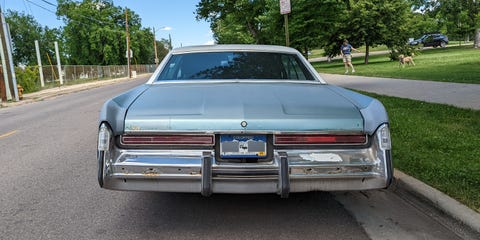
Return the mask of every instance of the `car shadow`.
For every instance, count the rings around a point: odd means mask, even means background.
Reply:
[[[128,200],[123,208],[129,210],[117,220],[119,226],[127,226],[130,230],[146,237],[157,235],[165,238],[230,239],[316,239],[320,236],[324,239],[369,239],[364,231],[343,207],[335,200],[333,195],[327,192],[318,192],[291,194],[288,199],[281,199],[278,195],[270,194],[237,195],[229,194],[215,194],[207,198],[197,194],[165,193],[145,193],[137,192],[128,196]]]

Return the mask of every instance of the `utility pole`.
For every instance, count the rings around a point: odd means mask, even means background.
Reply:
[[[19,101],[17,85],[12,56],[12,50],[11,39],[9,30],[8,25],[5,20],[5,19],[2,11],[0,7],[0,51],[1,61],[4,79],[6,96],[7,100]]]
[[[39,44],[38,40],[35,40],[35,46],[37,58],[37,63],[39,68],[39,72],[41,85],[42,88],[45,87],[44,79],[43,70],[41,59],[40,51],[39,48]]]
[[[7,95],[6,91],[5,82],[3,76],[3,71],[1,67],[0,68],[0,104],[3,101],[7,102]]]
[[[10,85],[8,71],[6,67],[7,66],[6,57],[6,53],[4,45],[5,40],[3,36],[3,24],[1,20],[1,16],[0,17],[0,49],[1,71],[3,75],[2,78],[3,83],[4,84],[0,85],[3,88],[1,89],[2,95],[2,99],[5,101],[12,100],[12,93],[10,90]],[[2,15],[3,17],[3,14],[0,9],[0,15]]]
[[[129,26],[128,21],[128,9],[127,7],[125,12],[126,18],[126,32],[127,50],[127,54],[126,52],[127,57],[128,73],[128,77],[131,78],[132,78],[131,71],[131,66],[130,61],[131,63],[130,44]]]
[[[156,36],[155,27],[153,27],[154,40],[154,44],[155,60],[155,64],[158,66],[159,61],[158,56],[157,47],[156,40]]]
[[[4,22],[5,26],[5,37],[7,45],[7,49],[8,61],[10,68],[11,79],[14,93],[15,101],[19,101],[20,100],[19,95],[17,84],[17,82],[13,60],[13,58],[12,54],[13,48],[10,31],[9,25],[6,22],[3,15],[2,16],[2,21]]]
[[[63,76],[61,66],[59,50],[58,43],[56,40],[54,43],[56,55],[57,61],[57,69],[58,69],[60,85],[63,85]]]

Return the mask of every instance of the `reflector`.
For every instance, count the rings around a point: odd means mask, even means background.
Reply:
[[[102,123],[99,129],[98,138],[98,143],[97,147],[98,151],[107,151],[109,148],[110,144],[111,132],[107,125],[104,123]]]

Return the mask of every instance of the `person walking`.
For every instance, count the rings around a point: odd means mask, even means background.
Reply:
[[[343,60],[345,67],[345,74],[348,74],[349,70],[349,67],[351,67],[353,74],[355,71],[355,70],[351,62],[352,56],[351,57],[351,52],[352,50],[357,52],[361,52],[359,50],[352,47],[353,46],[348,43],[348,40],[345,39],[340,49],[341,54],[343,58]]]

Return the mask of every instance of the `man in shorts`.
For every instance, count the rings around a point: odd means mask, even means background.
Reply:
[[[355,71],[355,70],[351,62],[352,57],[351,54],[352,49],[354,51],[360,52],[360,51],[352,47],[348,42],[349,41],[345,39],[340,49],[343,60],[345,67],[345,74],[348,74],[348,67],[351,67],[353,74]]]

